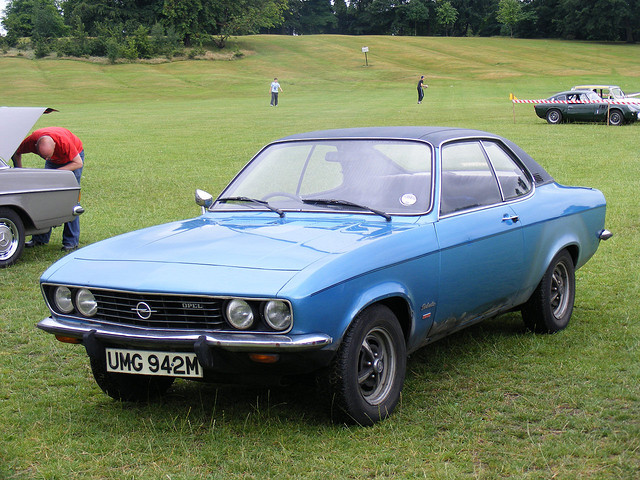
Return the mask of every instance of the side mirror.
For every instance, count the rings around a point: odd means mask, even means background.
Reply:
[[[195,198],[196,204],[202,208],[203,215],[211,205],[213,205],[214,200],[212,195],[205,191],[196,188],[195,193]]]

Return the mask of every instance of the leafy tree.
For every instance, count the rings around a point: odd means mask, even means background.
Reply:
[[[621,12],[622,20],[622,26],[624,30],[624,39],[629,43],[640,41],[640,0],[626,0],[624,3],[624,7]]]
[[[80,17],[89,35],[96,35],[96,28],[98,24],[105,23],[111,25],[122,23],[126,33],[133,34],[140,24],[149,28],[160,19],[165,0],[62,0],[61,3],[65,19],[69,20],[75,16]]]
[[[65,33],[65,29],[62,17],[57,8],[54,0],[12,0],[7,5],[5,12],[5,16],[2,22],[3,26],[7,32],[7,39],[9,43],[13,44],[21,37],[29,37],[34,35],[39,39],[46,39],[60,36]]]
[[[333,6],[337,22],[337,32],[340,33],[345,34],[350,31],[351,16],[349,12],[346,0],[333,0]]]
[[[32,16],[33,28],[32,35],[42,38],[55,38],[66,34],[66,29],[61,15],[56,6],[52,1],[44,0],[37,0],[35,3],[35,9]]]
[[[374,21],[370,7],[374,0],[350,0],[348,8],[348,13],[352,20],[350,23],[350,30],[345,33],[359,35],[366,34],[370,34],[374,31],[371,26],[374,22]]]
[[[523,17],[522,6],[519,0],[500,0],[498,7],[497,20],[504,25],[508,27],[510,33],[510,37],[513,37],[513,28]]]
[[[409,30],[404,13],[404,7],[407,0],[373,0],[371,4],[366,8],[371,18],[370,23],[372,30],[370,33],[377,34],[385,34],[402,35],[405,31]]]
[[[436,8],[436,17],[438,24],[444,26],[445,36],[448,36],[449,27],[453,26],[456,21],[458,16],[458,12],[452,5],[448,0],[440,0]]]
[[[330,0],[302,0],[301,3],[299,22],[301,28],[300,33],[309,34],[329,33],[334,29],[337,24],[337,20],[334,14]]]
[[[281,25],[283,21],[283,12],[287,6],[287,0],[165,0],[163,12],[168,25],[173,27],[184,41],[185,45],[189,46],[193,36],[202,34],[215,35],[215,43],[220,48],[224,47],[229,36],[257,33],[261,28],[271,28]]]
[[[163,14],[167,22],[175,31],[182,40],[186,46],[190,46],[192,37],[201,31],[201,20],[204,8],[202,0],[165,0]]]
[[[433,2],[429,0],[412,0],[405,6],[406,17],[413,27],[413,35],[418,35],[418,25],[427,25],[430,17],[430,11],[429,4]]]

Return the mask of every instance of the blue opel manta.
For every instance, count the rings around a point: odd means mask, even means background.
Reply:
[[[534,331],[552,333],[566,328],[572,314],[575,292],[575,270],[583,266],[611,233],[604,229],[606,202],[600,190],[562,186],[518,146],[506,139],[483,131],[435,127],[380,127],[318,131],[285,137],[264,147],[216,198],[198,189],[195,198],[203,213],[195,218],[135,231],[90,245],[57,261],[41,276],[41,288],[51,315],[37,325],[61,341],[85,346],[96,382],[111,398],[142,401],[167,392],[176,377],[213,382],[273,382],[311,376],[318,378],[341,421],[370,425],[390,415],[400,398],[408,353],[461,329],[507,311],[521,310],[525,326]]]

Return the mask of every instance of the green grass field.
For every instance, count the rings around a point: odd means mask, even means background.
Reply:
[[[39,275],[60,256],[61,229],[55,229],[50,246],[26,252],[15,266],[0,272],[0,479],[128,479],[399,478],[640,479],[640,206],[640,124],[614,127],[592,124],[549,125],[535,116],[532,105],[512,106],[509,97],[538,99],[580,83],[618,84],[627,92],[640,92],[640,45],[468,38],[363,37],[315,36],[296,37],[252,36],[230,42],[245,54],[240,60],[111,65],[56,59],[0,58],[1,104],[11,106],[52,106],[60,111],[42,118],[36,126],[61,125],[77,133],[85,142],[86,162],[82,182],[82,245],[137,228],[200,214],[192,196],[196,187],[216,194],[264,143],[292,133],[326,128],[373,125],[444,125],[483,129],[506,136],[527,150],[561,183],[602,189],[608,200],[607,226],[615,235],[577,275],[576,305],[571,325],[557,336],[534,335],[524,331],[519,313],[501,316],[427,347],[410,357],[402,401],[393,417],[369,429],[331,424],[313,389],[303,386],[270,389],[177,382],[163,402],[141,405],[114,402],[94,384],[83,348],[59,343],[34,327],[47,313],[38,285]],[[277,108],[269,108],[268,85],[276,75],[284,90]],[[422,106],[416,103],[415,83],[423,73],[429,86]],[[25,166],[42,167],[42,160],[30,154]],[[369,46],[368,67],[360,49]]]

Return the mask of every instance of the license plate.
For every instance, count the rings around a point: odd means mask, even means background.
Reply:
[[[173,352],[141,351],[111,348],[106,348],[106,363],[108,372],[135,374],[199,378],[203,377],[203,370],[198,361],[195,353]]]

